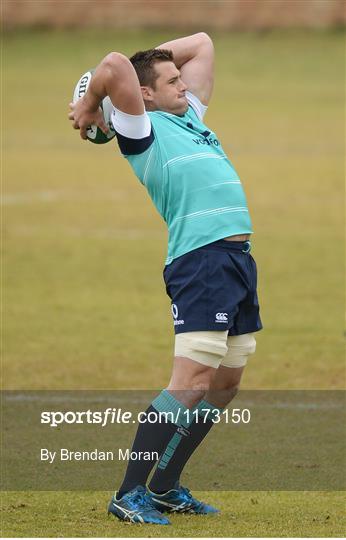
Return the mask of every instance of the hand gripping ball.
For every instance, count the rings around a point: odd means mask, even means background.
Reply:
[[[103,133],[101,129],[98,126],[94,125],[89,126],[86,133],[88,140],[96,144],[103,144],[108,142],[115,137],[115,131],[111,119],[111,115],[113,110],[113,106],[110,99],[107,95],[101,102],[100,106],[102,110],[105,122],[109,129],[107,134]],[[73,95],[73,103],[77,102],[86,93],[92,77],[93,70],[89,70],[80,78],[75,88]]]

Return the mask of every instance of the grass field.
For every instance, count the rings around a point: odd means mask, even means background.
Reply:
[[[164,294],[162,271],[166,248],[166,232],[148,197],[114,144],[97,147],[81,141],[66,119],[75,80],[111,50],[120,50],[126,54],[158,44],[174,36],[163,33],[118,33],[76,30],[69,32],[24,32],[5,35],[3,50],[3,230],[3,387],[9,389],[147,389],[164,387],[170,375],[173,337],[168,297]],[[285,33],[213,34],[217,56],[215,93],[205,121],[216,131],[243,181],[255,229],[253,252],[259,266],[259,293],[265,330],[258,335],[257,353],[243,376],[244,389],[344,389],[343,267],[344,85],[344,33],[294,31]],[[213,492],[200,495],[224,510],[220,518],[209,520],[176,515],[173,529],[131,527],[104,519],[108,493],[26,493],[8,493],[3,498],[3,535],[30,536],[260,536],[344,536],[342,493],[298,492]]]

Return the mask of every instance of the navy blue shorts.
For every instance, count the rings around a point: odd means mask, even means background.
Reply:
[[[228,330],[229,335],[237,335],[259,331],[262,327],[259,312],[259,304],[256,290],[257,284],[257,271],[255,262],[250,253],[250,242],[235,242],[223,240],[219,240],[190,252],[176,259],[164,268],[164,277],[167,293],[172,302],[172,311],[175,333],[209,330],[223,331]]]

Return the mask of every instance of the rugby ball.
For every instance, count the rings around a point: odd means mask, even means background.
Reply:
[[[108,133],[106,134],[96,125],[89,126],[87,130],[87,139],[96,144],[103,144],[108,142],[115,137],[115,131],[111,119],[111,115],[113,110],[113,106],[110,99],[107,95],[101,103],[100,106],[102,110],[105,122],[109,129]],[[80,78],[75,88],[73,95],[73,103],[77,102],[86,92],[89,86],[93,74],[93,70],[89,70]]]

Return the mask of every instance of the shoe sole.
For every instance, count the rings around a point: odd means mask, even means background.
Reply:
[[[214,512],[203,512],[205,513],[199,512],[194,512],[196,511],[189,509],[183,510],[185,509],[178,510],[170,509],[166,507],[162,508],[163,509],[156,508],[160,513],[165,514],[185,514],[183,513],[194,515],[215,515],[221,513],[219,512],[221,511],[217,510]]]
[[[127,519],[120,516],[108,510],[107,513],[108,518],[110,517],[108,516],[113,516],[123,523],[129,524],[140,525],[161,525],[165,526],[167,525],[171,525],[171,524],[168,520],[168,523],[144,522],[146,521],[140,522],[142,521],[132,521],[131,519],[127,518]]]

